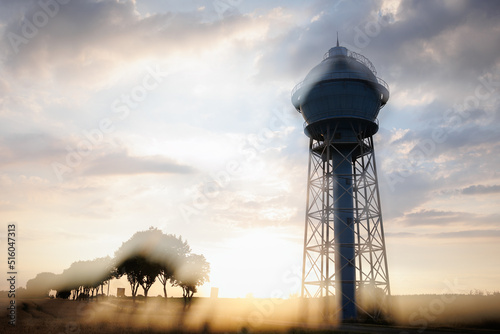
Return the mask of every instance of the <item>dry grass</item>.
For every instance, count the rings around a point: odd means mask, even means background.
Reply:
[[[487,296],[477,295],[427,295],[405,296],[393,296],[391,300],[391,315],[393,322],[402,325],[414,326],[422,329],[434,327],[466,328],[468,327],[500,330],[500,294]]]
[[[189,309],[184,309],[182,299],[169,298],[166,302],[163,298],[149,298],[147,302],[140,300],[135,303],[130,299],[104,298],[96,302],[44,299],[17,299],[17,325],[13,327],[7,325],[6,307],[10,301],[6,298],[0,298],[0,305],[4,314],[2,318],[5,323],[0,326],[0,333],[44,333],[65,334],[94,333],[105,334],[110,333],[223,332],[243,333],[248,332],[316,332],[324,328],[323,317],[323,304],[310,300],[305,304],[298,299],[286,300],[258,299],[220,299],[196,298]],[[464,329],[470,327],[496,329],[500,329],[500,296],[396,296],[391,299],[390,313],[387,319],[394,326],[412,326],[416,332],[428,331],[432,328],[443,327]],[[327,328],[334,329],[335,323]],[[332,307],[331,312],[336,313]]]

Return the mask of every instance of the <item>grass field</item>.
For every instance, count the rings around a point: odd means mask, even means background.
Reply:
[[[420,296],[392,296],[390,302],[385,320],[378,323],[350,324],[340,326],[331,319],[328,324],[324,322],[323,304],[318,301],[310,300],[304,303],[299,299],[284,300],[270,299],[221,299],[195,298],[190,308],[184,308],[183,300],[176,298],[163,299],[158,297],[138,300],[134,303],[130,298],[103,297],[97,301],[79,301],[48,299],[16,299],[16,327],[8,325],[8,312],[9,298],[0,298],[4,323],[0,325],[0,333],[47,333],[60,334],[97,333],[102,334],[117,333],[209,332],[232,333],[271,332],[304,333],[329,332],[356,333],[423,333],[448,332],[471,333],[481,332],[490,333],[500,333],[500,295],[486,296],[464,295],[422,295]],[[334,315],[335,309],[329,310]]]

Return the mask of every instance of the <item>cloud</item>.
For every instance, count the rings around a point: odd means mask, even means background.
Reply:
[[[483,240],[489,240],[493,239],[495,240],[500,238],[500,230],[490,229],[479,230],[475,229],[476,230],[467,230],[447,232],[429,233],[400,232],[389,232],[385,233],[386,237],[390,239],[399,238],[415,238],[422,239],[420,238],[443,239],[456,239],[465,241],[469,240],[476,243],[478,239]]]
[[[135,6],[135,1],[96,1],[84,0],[71,2],[59,6],[57,12],[31,34],[26,34],[26,24],[32,24],[39,13],[44,13],[38,2],[25,3],[22,10],[12,10],[12,15],[5,26],[0,41],[5,68],[9,73],[18,77],[41,78],[79,85],[88,85],[95,86],[107,81],[114,70],[122,70],[147,57],[151,59],[164,60],[174,56],[190,54],[194,57],[199,57],[204,51],[215,48],[225,41],[233,39],[252,30],[256,22],[241,15],[232,15],[221,21],[205,22],[203,17],[197,11],[177,13],[168,12],[140,15]],[[23,42],[13,42],[13,36],[19,36],[14,40]]]
[[[469,117],[464,117],[456,111],[454,122],[447,123],[445,114],[446,101],[413,109],[415,113],[420,113],[419,118],[406,128],[394,130],[390,133],[384,129],[375,136],[380,136],[377,143],[379,171],[381,178],[381,188],[386,196],[382,198],[382,205],[395,208],[398,212],[388,211],[400,217],[413,211],[439,194],[457,194],[457,187],[459,193],[465,195],[485,193],[497,193],[498,189],[494,186],[497,181],[495,177],[498,164],[500,164],[500,135],[496,128],[496,122],[500,105],[494,103],[495,112],[486,111],[487,105],[475,114],[471,112]],[[482,175],[484,184],[491,182],[492,186],[475,185],[478,175]],[[425,114],[432,115],[425,121]],[[411,222],[417,224],[417,220]]]
[[[462,194],[467,195],[478,195],[487,194],[500,193],[500,185],[473,185],[468,187],[461,190]]]
[[[427,210],[423,209],[416,212],[408,213],[404,215],[404,224],[414,226],[442,226],[451,224],[455,224],[461,222],[474,219],[474,215],[469,213],[463,212],[444,211],[436,210]]]
[[[463,230],[465,231],[447,232],[438,233],[427,235],[434,238],[447,239],[496,239],[500,238],[500,230]]]
[[[82,175],[106,175],[143,174],[147,173],[152,174],[187,174],[194,173],[195,169],[189,166],[181,164],[167,157],[161,155],[143,156],[130,156],[124,148],[114,152],[103,146],[101,147],[96,147],[95,151],[91,151],[92,156],[82,158],[82,166],[83,171]],[[50,164],[56,161],[64,164],[69,151],[65,150],[64,147],[75,147],[74,143],[78,143],[77,138],[66,138],[63,140],[46,133],[39,132],[35,133],[13,134],[0,139],[0,155],[2,158],[0,164],[4,166],[13,165],[26,167],[28,163],[44,164],[47,170],[51,170]]]
[[[255,78],[260,82],[272,80],[303,80],[309,70],[318,64],[322,59],[323,54],[335,44],[335,31],[340,31],[341,42],[347,42],[352,40],[352,22],[368,20],[371,12],[376,8],[376,4],[371,1],[350,2],[346,1],[340,1],[336,3],[325,1],[315,1],[297,9],[286,6],[279,11],[280,15],[274,18],[277,26],[269,26],[269,36],[259,46],[261,56],[256,64],[258,71]]]
[[[83,174],[88,176],[93,175],[125,175],[148,174],[188,174],[196,172],[192,167],[180,164],[166,157],[157,155],[153,156],[131,156],[125,151],[120,152],[106,154],[95,159],[91,162],[89,167],[86,168]]]
[[[0,166],[4,165],[23,165],[28,162],[39,162],[43,161],[47,162],[61,154],[63,154],[62,143],[59,139],[47,133],[41,132],[33,132],[31,133],[20,133],[7,135],[0,139]]]
[[[378,70],[379,75],[391,85],[391,99],[384,113],[389,113],[393,106],[397,106],[400,112],[412,117],[416,111],[422,111],[422,105],[436,101],[445,106],[441,113],[456,104],[463,103],[464,98],[473,94],[479,76],[498,71],[500,39],[500,35],[496,33],[484,33],[488,31],[500,31],[500,22],[490,13],[498,13],[499,5],[490,1],[431,2],[411,1],[402,1],[392,21],[382,25],[377,23],[377,15],[367,15],[364,21],[359,21],[354,29],[349,31],[346,42],[358,47],[359,51],[370,59]],[[406,107],[416,102],[418,107],[415,111]],[[375,34],[368,27],[379,26]],[[360,44],[362,35],[366,42]],[[402,115],[393,115],[398,118]]]
[[[379,175],[379,180],[383,213],[385,219],[391,219],[404,216],[405,213],[410,212],[415,208],[425,203],[432,198],[432,190],[444,181],[431,178],[427,172],[421,170],[417,172],[404,172],[402,177],[399,170],[390,172],[382,170]]]

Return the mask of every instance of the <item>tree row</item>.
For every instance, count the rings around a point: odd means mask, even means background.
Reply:
[[[209,281],[210,266],[203,255],[193,254],[187,241],[183,241],[182,237],[164,233],[159,229],[151,227],[149,230],[136,232],[128,241],[124,242],[114,254],[114,258],[108,257],[98,258],[94,260],[74,262],[71,266],[58,275],[51,273],[41,273],[27,282],[27,294],[34,296],[48,295],[50,290],[56,290],[58,298],[84,299],[99,294],[99,289],[104,295],[104,286],[109,285],[110,280],[114,278],[118,279],[125,276],[130,286],[134,300],[140,286],[146,298],[150,289],[157,279],[162,284],[164,296],[167,299],[167,285],[182,287],[184,300],[189,301],[197,291],[197,287]]]

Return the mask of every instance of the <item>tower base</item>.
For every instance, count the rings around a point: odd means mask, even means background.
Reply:
[[[343,128],[341,132],[333,131],[321,136],[311,136],[310,142],[307,202],[305,228],[301,297],[325,297],[326,303],[333,298],[336,302],[336,314],[332,315],[327,314],[326,318],[338,317],[344,321],[355,319],[360,315],[378,318],[383,310],[383,302],[390,294],[390,290],[380,201],[372,136],[363,138],[365,133],[354,132],[348,133]],[[326,305],[325,310],[332,309]]]

